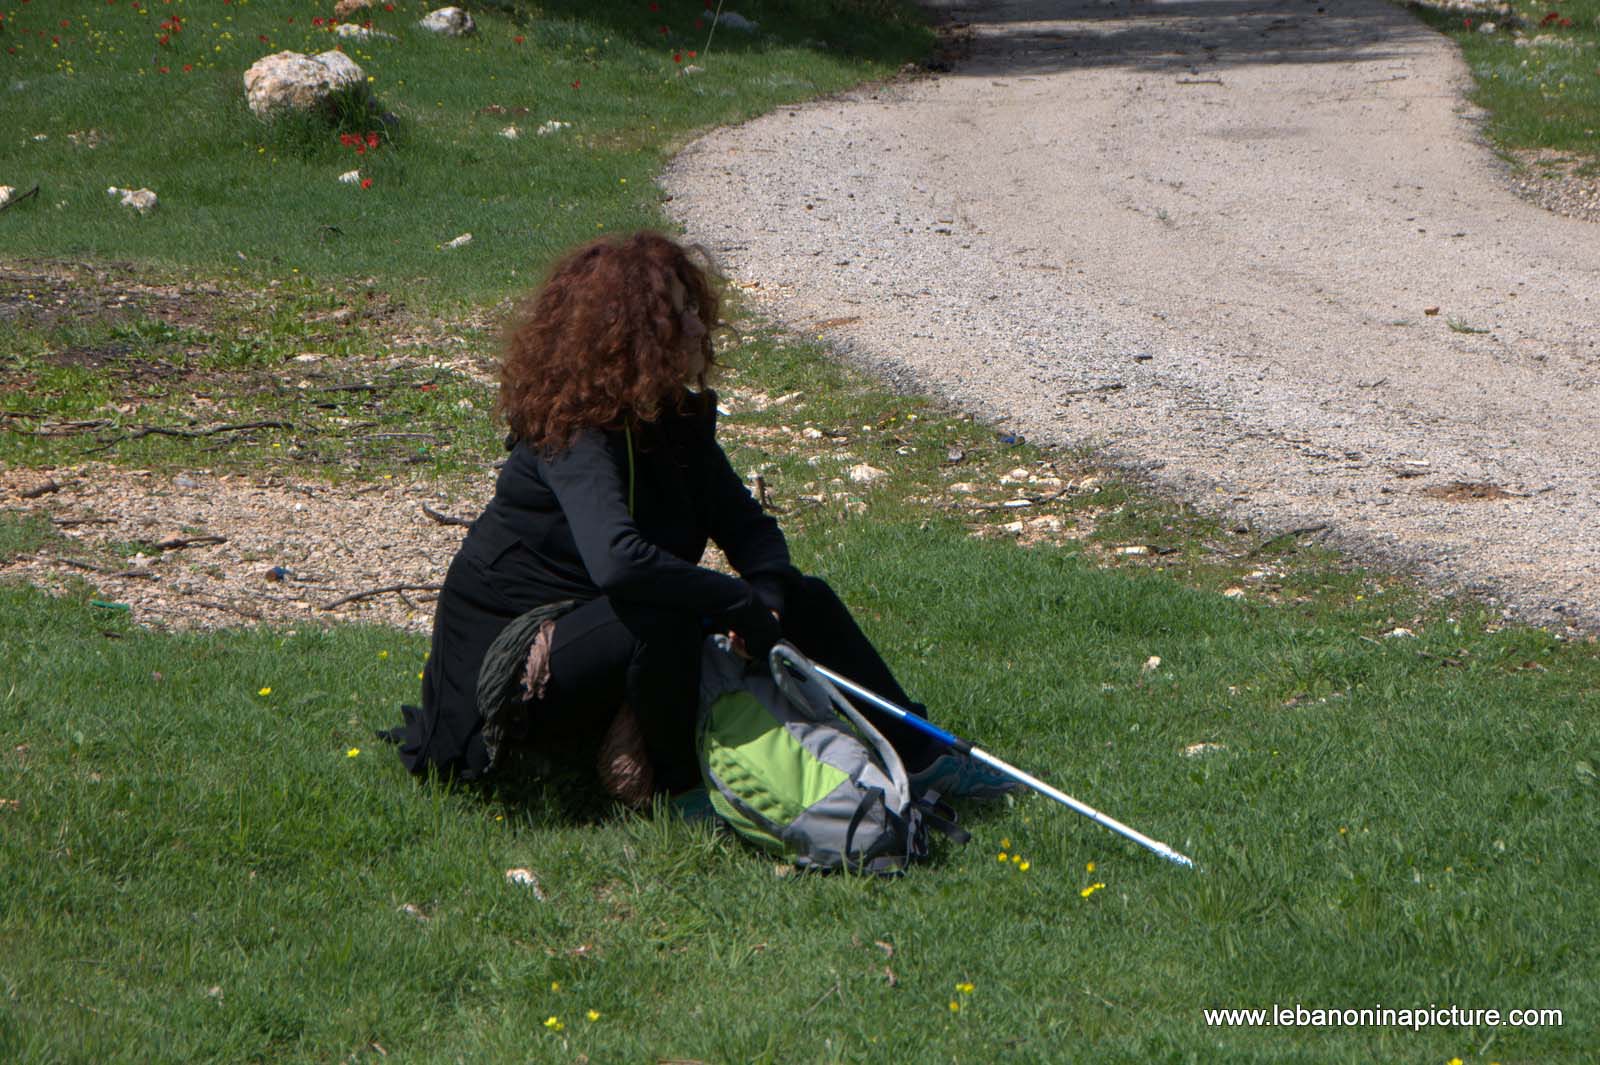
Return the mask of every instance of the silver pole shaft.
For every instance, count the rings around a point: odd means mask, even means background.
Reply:
[[[1022,783],[1032,789],[1138,844],[1167,860],[1187,868],[1195,867],[1192,859],[1153,839],[977,747],[971,747],[969,754],[975,759]],[[863,687],[822,666],[813,664],[817,672],[845,690],[864,699],[893,716],[949,742],[960,742],[956,737]]]

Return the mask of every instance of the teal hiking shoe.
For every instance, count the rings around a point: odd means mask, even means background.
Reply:
[[[672,797],[669,804],[674,815],[686,822],[693,823],[716,819],[717,815],[706,788],[701,787],[684,791]]]
[[[923,769],[911,774],[910,781],[914,795],[934,791],[943,799],[964,798],[987,800],[998,799],[1023,787],[1020,782],[964,754],[946,753]]]

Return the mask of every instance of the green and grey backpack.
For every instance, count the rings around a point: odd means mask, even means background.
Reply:
[[[927,828],[935,827],[960,840],[966,836],[935,808],[937,797],[914,797],[904,763],[882,734],[792,646],[780,642],[769,655],[770,674],[752,669],[730,650],[725,636],[707,639],[702,662],[701,707],[697,735],[702,773],[714,810],[739,836],[800,868],[889,874],[902,872],[911,861],[927,856]]]

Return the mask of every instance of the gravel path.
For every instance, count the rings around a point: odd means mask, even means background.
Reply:
[[[1452,45],[1400,10],[1373,0],[1342,2],[943,0],[929,5],[972,27],[973,51],[951,73],[785,110],[697,141],[663,178],[679,218],[777,318],[821,336],[905,386],[929,389],[1050,443],[1093,443],[1168,488],[1271,530],[1325,523],[1344,545],[1497,598],[1532,620],[1600,629],[1600,395],[1600,225],[1550,214],[1516,197],[1463,99],[1469,77]]]

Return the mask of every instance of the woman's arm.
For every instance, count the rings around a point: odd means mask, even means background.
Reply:
[[[754,590],[744,580],[693,565],[661,549],[642,536],[627,507],[626,455],[612,436],[593,429],[581,433],[563,454],[539,461],[545,477],[571,527],[580,554],[592,580],[604,594],[618,600],[677,607],[710,615],[725,615],[749,606]]]

